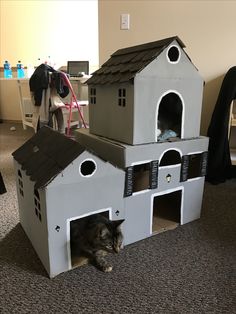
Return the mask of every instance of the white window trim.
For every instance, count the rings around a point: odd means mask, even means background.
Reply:
[[[179,63],[181,56],[181,51],[177,45],[172,45],[167,49],[166,54],[167,61],[171,64],[175,64]],[[170,49],[174,47],[177,48],[177,49],[179,53],[178,59],[175,61],[171,61],[168,55]]]
[[[92,177],[95,173],[97,169],[97,165],[94,159],[90,158],[87,158],[85,159],[80,163],[79,168],[79,172],[82,177],[87,178]],[[90,174],[88,175],[83,175],[81,172],[81,167],[84,162],[87,162],[85,161],[90,161],[94,163],[95,167],[94,171]]]

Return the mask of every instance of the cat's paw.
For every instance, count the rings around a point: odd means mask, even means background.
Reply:
[[[102,270],[105,272],[111,272],[113,268],[114,267],[107,265],[109,266],[104,266]]]

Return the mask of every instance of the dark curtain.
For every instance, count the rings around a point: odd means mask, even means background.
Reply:
[[[6,188],[4,183],[3,178],[1,174],[1,171],[0,174],[0,194],[2,194],[6,192]]]
[[[207,135],[209,138],[209,145],[208,168],[207,173],[206,180],[211,183],[216,184],[224,182],[226,180],[235,176],[235,170],[231,163],[230,155],[230,151],[228,137],[228,127],[229,123],[230,107],[231,103],[236,97],[236,65],[228,70],[223,80],[219,93],[212,116],[208,130]]]

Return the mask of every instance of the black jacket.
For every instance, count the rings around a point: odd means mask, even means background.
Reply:
[[[67,96],[69,92],[69,88],[63,84],[63,81],[60,75],[60,71],[56,71],[55,69],[50,66],[46,64],[42,64],[36,68],[34,72],[29,81],[30,91],[34,93],[35,106],[40,106],[41,104],[43,90],[47,89],[49,84],[49,74],[51,71],[52,75],[52,80],[54,80],[56,88],[58,93],[61,97],[65,97]]]
[[[211,119],[207,134],[209,138],[209,145],[208,168],[207,173],[206,180],[214,184],[221,183],[235,175],[233,172],[234,170],[231,163],[229,144],[228,137],[228,127],[229,123],[230,107],[231,103],[236,97],[236,65],[235,67],[230,68],[224,77]]]

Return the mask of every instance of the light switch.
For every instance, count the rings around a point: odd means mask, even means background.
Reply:
[[[128,30],[130,27],[130,15],[128,14],[121,14],[120,25],[121,30]]]

